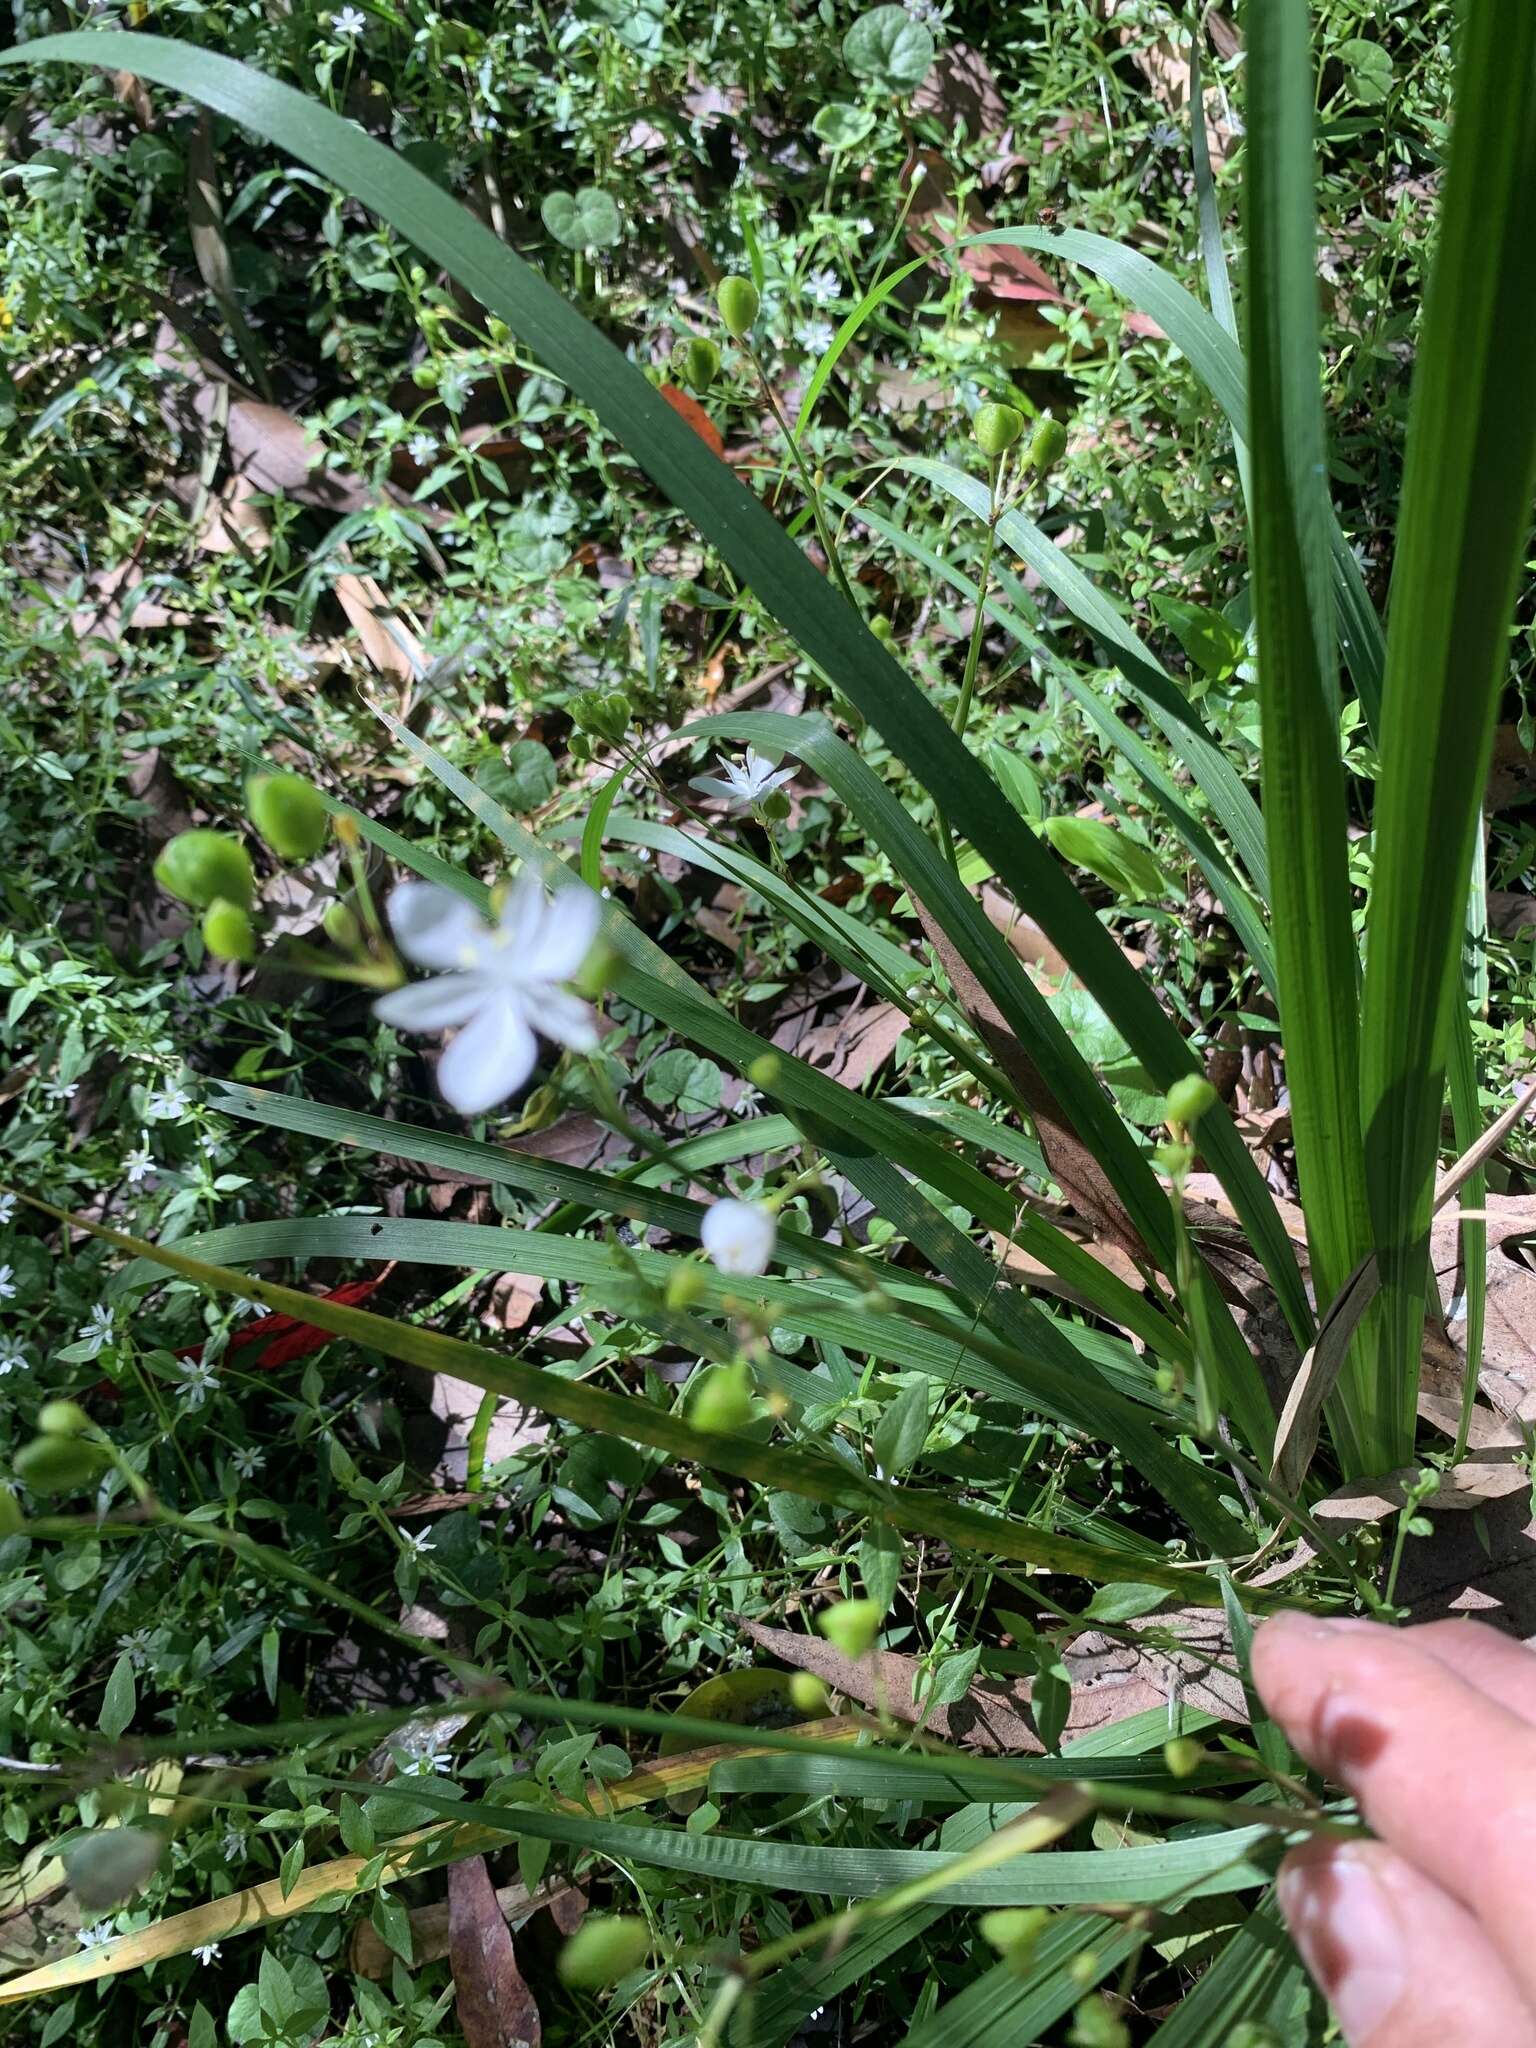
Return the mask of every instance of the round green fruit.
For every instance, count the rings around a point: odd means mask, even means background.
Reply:
[[[757,319],[760,308],[760,294],[751,280],[738,276],[728,276],[721,281],[717,291],[717,303],[723,325],[731,338],[739,340],[749,333]]]
[[[1014,407],[1005,403],[989,402],[979,408],[972,422],[974,436],[983,453],[994,460],[1002,455],[1018,441],[1023,431],[1024,422],[1022,414]]]
[[[255,880],[251,862],[243,846],[229,834],[205,828],[195,828],[175,836],[166,844],[153,868],[158,883],[179,900],[200,909],[220,898],[248,910],[254,901]]]
[[[329,831],[329,813],[317,788],[302,777],[286,770],[252,776],[246,787],[248,812],[261,838],[282,859],[297,861],[310,859],[323,847]]]

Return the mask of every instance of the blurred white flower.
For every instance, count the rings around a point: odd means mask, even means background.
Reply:
[[[265,1466],[265,1454],[253,1446],[243,1445],[236,1448],[231,1455],[231,1463],[238,1476],[244,1479],[250,1479]]]
[[[776,1243],[777,1221],[773,1211],[763,1204],[728,1198],[715,1202],[706,1213],[701,1228],[701,1241],[705,1252],[720,1272],[732,1275],[760,1275],[766,1271]]]
[[[435,1544],[432,1539],[432,1529],[430,1524],[427,1528],[417,1532],[401,1532],[402,1538],[409,1551],[418,1556],[435,1549]]]
[[[802,322],[795,330],[796,339],[808,354],[820,356],[830,347],[835,335],[833,324],[827,319],[818,317]]]
[[[14,1216],[17,1198],[14,1193],[7,1191],[0,1191],[0,1224],[8,1224]]]
[[[357,38],[368,26],[367,17],[358,7],[346,6],[331,16],[331,25],[337,35],[346,38]]]
[[[836,271],[828,266],[811,271],[804,282],[804,296],[814,304],[823,307],[833,304],[843,295],[842,283]]]
[[[181,1121],[191,1106],[191,1097],[179,1081],[171,1084],[147,1100],[144,1113],[151,1121]]]
[[[451,1751],[430,1749],[408,1754],[401,1766],[402,1774],[427,1777],[448,1772],[452,1762]]]
[[[138,1186],[154,1171],[155,1162],[147,1141],[124,1158],[123,1169],[129,1185]]]
[[[438,1063],[437,1078],[442,1095],[461,1115],[472,1116],[492,1108],[524,1085],[538,1061],[535,1031],[577,1051],[594,1051],[599,1040],[590,1006],[559,985],[578,973],[596,937],[600,921],[599,899],[586,888],[574,887],[549,900],[537,876],[527,871],[509,893],[495,925],[486,921],[452,890],[418,881],[400,885],[389,898],[389,918],[402,953],[417,965],[441,970],[437,978],[392,991],[374,1003],[375,1015],[396,1028],[424,1033],[461,1026]]]
[[[689,786],[704,793],[725,798],[733,808],[755,807],[774,791],[792,779],[795,772],[793,767],[775,770],[771,762],[748,746],[743,764],[719,763],[724,779],[704,776],[691,778]]]
[[[14,1371],[26,1369],[28,1362],[26,1354],[19,1343],[12,1338],[0,1339],[0,1378]]]
[[[78,1083],[66,1083],[55,1080],[45,1084],[44,1092],[51,1103],[59,1104],[70,1100],[77,1094]]]
[[[12,1265],[3,1263],[0,1267],[0,1301],[13,1299],[17,1291],[14,1282]]]
[[[408,454],[413,462],[423,468],[432,461],[438,451],[439,443],[434,435],[424,432],[420,432],[413,435],[406,444]]]
[[[103,1305],[98,1305],[93,1308],[87,1321],[78,1333],[77,1342],[90,1347],[83,1355],[87,1358],[95,1358],[113,1339],[113,1325],[114,1317],[112,1309]]]
[[[120,1653],[126,1656],[134,1670],[144,1670],[148,1665],[151,1657],[152,1631],[146,1626],[117,1637],[116,1646]]]
[[[89,1927],[78,1929],[77,1939],[82,1949],[89,1950],[103,1945],[113,1939],[115,1931],[110,1922],[102,1922]]]
[[[194,1947],[192,1953],[201,1965],[207,1966],[213,1963],[220,1956],[220,1944],[215,1941]]]

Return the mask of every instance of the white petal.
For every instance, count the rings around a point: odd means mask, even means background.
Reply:
[[[720,1272],[735,1275],[760,1275],[766,1270],[773,1253],[777,1232],[776,1216],[766,1205],[728,1198],[714,1203],[706,1213],[701,1226],[701,1242],[707,1254]]]
[[[743,791],[732,784],[713,777],[702,776],[690,778],[689,787],[706,794],[721,797],[729,801],[738,803],[743,801]]]
[[[486,981],[479,975],[448,975],[393,990],[373,1003],[374,1014],[383,1022],[405,1031],[430,1033],[464,1023],[488,1002]]]
[[[393,892],[387,905],[390,922],[401,951],[417,965],[440,970],[462,969],[475,963],[475,957],[490,933],[487,924],[464,899],[445,887],[420,881],[401,884]]]
[[[504,999],[488,1001],[452,1041],[437,1065],[437,1082],[444,1099],[463,1116],[474,1116],[495,1106],[519,1089],[532,1073],[537,1059],[536,1038],[517,1003]]]
[[[793,779],[796,769],[792,766],[780,770],[768,776],[762,783],[758,791],[759,799],[786,784]]]
[[[594,1015],[588,1004],[563,989],[540,989],[533,1013],[537,1020],[537,1029],[546,1037],[580,1052],[590,1052],[597,1048],[599,1041]]]
[[[544,908],[542,919],[525,958],[518,963],[520,980],[556,982],[568,980],[580,970],[597,935],[602,919],[601,902],[593,891],[583,886],[571,886],[561,889]]]

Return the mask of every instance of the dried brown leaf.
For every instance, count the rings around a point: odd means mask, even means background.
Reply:
[[[543,2031],[537,2003],[518,1969],[512,1938],[483,1856],[475,1856],[448,1866],[449,1949],[458,2022],[469,2048],[539,2048]]]

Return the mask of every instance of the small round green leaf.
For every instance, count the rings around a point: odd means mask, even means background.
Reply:
[[[610,195],[598,188],[585,187],[573,193],[557,191],[545,195],[540,208],[542,221],[549,233],[565,247],[575,250],[587,250],[611,247],[621,239],[622,221],[618,207]]]
[[[884,5],[871,10],[854,21],[843,41],[843,57],[850,70],[881,89],[899,95],[910,95],[923,83],[934,61],[935,46],[931,31],[899,5]]]
[[[1389,96],[1395,74],[1393,59],[1381,44],[1365,38],[1350,38],[1340,45],[1337,56],[1346,69],[1345,91],[1359,105],[1378,104]]]
[[[816,137],[831,150],[848,150],[867,137],[875,126],[875,115],[867,109],[844,103],[833,102],[823,106],[816,115],[811,125]]]

